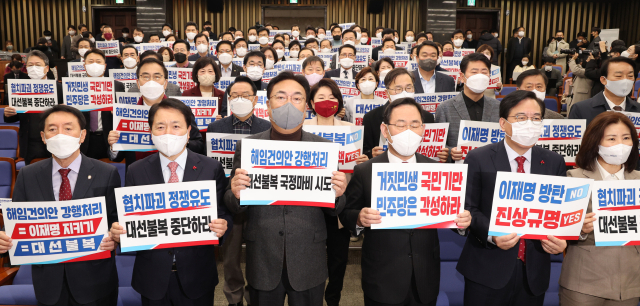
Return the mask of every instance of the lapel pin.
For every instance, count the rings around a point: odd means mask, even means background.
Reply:
[[[196,170],[198,168],[195,166],[193,166],[193,170]]]
[[[88,175],[88,179],[92,179],[92,176],[90,175]]]
[[[545,164],[544,160],[541,160],[540,164],[544,165]]]

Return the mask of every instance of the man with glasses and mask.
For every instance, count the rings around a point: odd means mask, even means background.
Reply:
[[[500,102],[492,98],[483,96],[485,91],[489,85],[491,64],[488,58],[483,53],[472,53],[463,58],[460,65],[460,77],[464,82],[464,88],[462,92],[456,96],[440,104],[436,111],[436,122],[442,123],[449,122],[449,128],[446,145],[438,154],[439,159],[447,159],[451,149],[451,158],[454,160],[462,160],[462,151],[457,148],[457,144],[460,124],[460,120],[468,120],[488,122],[498,122],[499,118],[499,113],[498,113]]]
[[[141,92],[141,96],[136,105],[141,105],[152,106],[167,98],[165,94],[168,82],[167,78],[168,72],[166,68],[162,62],[156,58],[150,57],[145,59],[138,65],[137,72],[137,84]],[[103,126],[108,136],[109,151],[111,160],[119,162],[124,159],[127,165],[131,164],[135,161],[146,157],[152,154],[151,152],[115,151],[112,148],[113,144],[117,142],[120,136],[118,131],[112,130],[113,122],[103,122]],[[191,126],[188,144],[188,148],[192,151],[201,154],[205,153],[205,144],[198,128],[195,122],[195,116],[192,115]]]
[[[193,65],[188,59],[190,51],[190,45],[188,41],[182,40],[176,40],[173,45],[174,58],[177,63],[169,67],[184,68],[193,68]]]
[[[333,78],[331,77],[339,78],[350,79],[354,80],[356,75],[359,71],[354,71],[353,64],[356,58],[356,50],[355,46],[349,44],[345,44],[339,48],[339,62],[340,66],[339,69],[335,69],[325,72],[325,78]],[[351,34],[353,37],[355,39],[355,35]],[[353,32],[347,29],[351,33]]]
[[[242,67],[236,65],[232,63],[233,55],[233,43],[228,41],[220,41],[216,47],[217,53],[219,60],[219,65],[221,72],[221,77],[235,77],[240,76],[241,71],[243,71]]]
[[[564,158],[556,153],[535,145],[543,130],[542,120],[545,112],[544,103],[532,92],[518,90],[506,96],[499,105],[500,127],[505,133],[505,140],[471,150],[464,161],[468,166],[465,209],[471,211],[472,219],[469,234],[458,262],[457,269],[465,278],[464,297],[465,305],[490,306],[498,305],[513,306],[543,306],[545,292],[549,286],[550,272],[550,254],[560,254],[566,247],[566,241],[548,234],[547,240],[520,239],[516,233],[498,237],[488,235],[497,171],[566,177],[566,168]]]
[[[255,134],[263,132],[269,129],[271,125],[269,121],[256,117],[253,112],[258,99],[256,86],[247,76],[238,76],[233,83],[228,86],[226,93],[228,97],[229,109],[232,115],[210,123],[206,132],[217,133],[242,134]],[[234,215],[232,231],[228,232],[221,250],[223,254],[224,279],[225,279],[223,291],[230,305],[242,305],[243,297],[249,305],[250,301],[248,289],[245,292],[245,279],[241,267],[241,259],[243,235],[243,231],[247,217],[245,211]]]
[[[423,108],[412,98],[399,98],[388,104],[384,111],[383,122],[378,128],[389,143],[389,149],[375,158],[356,166],[351,180],[346,191],[347,205],[340,215],[341,222],[353,233],[357,235],[364,230],[366,236],[362,251],[362,287],[364,294],[364,306],[416,305],[435,305],[439,290],[440,270],[439,256],[433,256],[434,252],[439,252],[438,231],[434,229],[392,230],[371,230],[371,224],[380,224],[382,218],[379,211],[370,207],[373,163],[433,163],[436,162],[416,152],[422,141],[424,130],[422,116]],[[466,210],[457,215],[456,223],[462,232],[471,224],[471,213]],[[387,264],[378,265],[379,261]]]
[[[346,175],[338,171],[333,171],[332,184],[336,194],[335,208],[326,208],[303,206],[240,206],[240,191],[245,189],[251,182],[247,170],[240,168],[242,139],[236,145],[233,169],[230,176],[230,184],[225,195],[225,205],[235,214],[247,211],[246,227],[244,235],[251,242],[246,249],[246,270],[252,304],[266,306],[276,305],[282,306],[287,295],[290,305],[300,305],[319,306],[323,305],[323,294],[328,273],[325,242],[327,232],[324,214],[335,216],[341,211],[345,204],[344,191],[346,187]],[[303,131],[302,126],[305,118],[306,102],[310,89],[306,79],[289,71],[283,71],[270,81],[267,91],[268,99],[267,103],[271,129],[247,138],[256,139],[286,141],[329,142],[323,138]]]
[[[415,93],[428,93],[451,92],[455,92],[455,82],[453,78],[443,73],[436,72],[437,61],[440,55],[438,46],[434,42],[426,41],[422,44],[417,46],[416,49],[418,69],[412,72],[414,80],[419,80],[419,82],[415,82]]]
[[[367,155],[371,159],[383,153],[383,148],[379,146],[381,138],[380,139],[381,132],[379,127],[383,122],[385,109],[389,104],[397,99],[406,97],[413,98],[415,91],[414,79],[409,71],[404,68],[395,68],[386,74],[384,81],[386,85],[386,93],[389,98],[388,102],[382,106],[376,108],[365,114],[363,118],[364,133],[363,142],[363,154]],[[434,123],[434,116],[425,110],[422,110],[422,123]]]

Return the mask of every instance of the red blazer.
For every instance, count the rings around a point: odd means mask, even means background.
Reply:
[[[187,90],[182,93],[182,96],[191,96],[202,97],[202,93],[198,85],[197,85],[191,89]],[[224,91],[222,91],[214,87],[213,88],[213,97],[217,97],[219,102],[220,104],[225,94]]]

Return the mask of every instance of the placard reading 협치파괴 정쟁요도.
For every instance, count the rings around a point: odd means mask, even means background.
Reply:
[[[5,103],[9,106],[16,108],[16,113],[39,113],[58,104],[58,90],[55,80],[43,80],[21,79],[7,79],[8,101]]]

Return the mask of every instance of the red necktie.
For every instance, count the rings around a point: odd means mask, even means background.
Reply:
[[[170,163],[169,162],[168,166],[171,172],[170,178],[168,182],[169,183],[178,183],[179,181],[179,179],[177,175],[176,170],[178,166],[178,163],[174,161]]]
[[[59,172],[61,176],[62,180],[59,191],[59,201],[64,201],[71,200],[72,198],[72,194],[71,189],[70,182],[68,178],[68,173],[72,170],[70,169],[59,169]]]
[[[520,239],[519,241],[518,258],[524,263],[526,263],[526,258],[525,260],[526,254],[526,244],[525,239]],[[517,171],[517,173],[525,173],[524,168],[524,163],[526,159],[524,156],[520,156],[514,159],[518,162]]]

